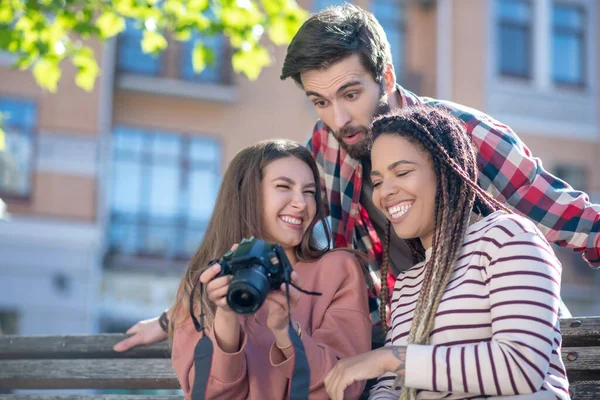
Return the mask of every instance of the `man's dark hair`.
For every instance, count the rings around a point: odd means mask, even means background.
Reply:
[[[313,15],[304,22],[288,47],[281,75],[282,80],[292,77],[297,84],[302,86],[300,74],[306,71],[316,69],[324,69],[354,54],[358,54],[363,65],[372,75],[376,83],[381,83],[386,66],[392,62],[390,46],[383,28],[372,14],[354,5],[347,3],[341,6],[329,7]]]

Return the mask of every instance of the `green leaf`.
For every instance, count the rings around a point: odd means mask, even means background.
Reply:
[[[191,36],[191,30],[189,29],[185,29],[187,30],[182,30],[174,32],[173,31],[173,35],[174,39],[180,41],[185,42],[190,40]]]
[[[100,71],[99,67],[95,59],[93,51],[88,47],[80,47],[75,53],[72,60],[73,64],[77,67],[77,72],[75,80],[77,85],[87,91],[93,90],[95,81]]]
[[[10,6],[5,5],[0,7],[0,24],[9,24],[12,22],[14,15],[13,11],[11,6]]]
[[[143,37],[141,44],[142,50],[145,53],[151,53],[155,54],[160,52],[167,47],[167,42],[163,35],[160,32],[144,30]]]
[[[209,5],[208,0],[188,0],[187,3],[187,9],[188,13],[196,13],[203,12],[206,8]]]
[[[290,30],[288,26],[289,25],[287,20],[283,18],[274,18],[271,22],[268,33],[270,39],[274,44],[279,45],[283,45],[290,42]],[[293,38],[294,33],[292,33]]]
[[[232,64],[235,72],[242,72],[247,76],[249,80],[253,81],[257,79],[262,69],[270,64],[271,62],[269,55],[266,49],[260,45],[256,45],[248,50],[239,50],[235,52],[232,58]]]
[[[41,87],[46,89],[52,92],[56,92],[57,84],[61,76],[61,70],[59,66],[58,60],[54,61],[50,61],[45,59],[42,59],[36,63],[33,69],[33,74],[37,82]]]
[[[110,11],[105,11],[96,21],[96,25],[100,32],[101,37],[105,39],[112,37],[116,35],[125,29],[125,19],[117,15]]]
[[[215,60],[215,55],[213,50],[205,46],[205,45],[199,40],[195,42],[194,48],[192,52],[192,65],[195,73],[199,74],[205,69],[207,65],[212,65]]]

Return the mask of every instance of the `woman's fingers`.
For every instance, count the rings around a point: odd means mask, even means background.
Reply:
[[[220,299],[226,297],[229,286],[229,282],[228,281],[225,285],[221,285],[213,288],[214,289],[208,289],[207,287],[207,292],[209,300],[215,302]]]
[[[216,263],[210,267],[205,270],[200,276],[200,282],[204,284],[210,282],[220,273],[221,269],[221,268],[220,264]]]

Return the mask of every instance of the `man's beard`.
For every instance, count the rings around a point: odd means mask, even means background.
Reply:
[[[369,128],[362,125],[357,126],[350,126],[342,128],[340,131],[335,133],[334,136],[340,144],[341,147],[353,158],[360,161],[368,160],[370,156],[369,147],[371,136],[371,132]],[[384,96],[381,96],[379,103],[372,117],[374,119],[379,116],[387,113],[391,110],[389,104]],[[359,134],[364,133],[365,138],[357,143],[350,145],[343,140],[344,137],[354,134]]]

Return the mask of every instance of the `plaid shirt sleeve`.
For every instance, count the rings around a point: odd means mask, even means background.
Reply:
[[[532,156],[531,152],[511,129],[486,115],[454,104],[444,102],[443,106],[464,122],[478,152],[478,164],[480,169],[479,184],[500,201],[505,202],[516,211],[535,222],[548,241],[583,253],[584,258],[592,267],[600,267],[600,205],[591,204],[587,194],[573,189],[565,182],[545,171],[540,160]]]

